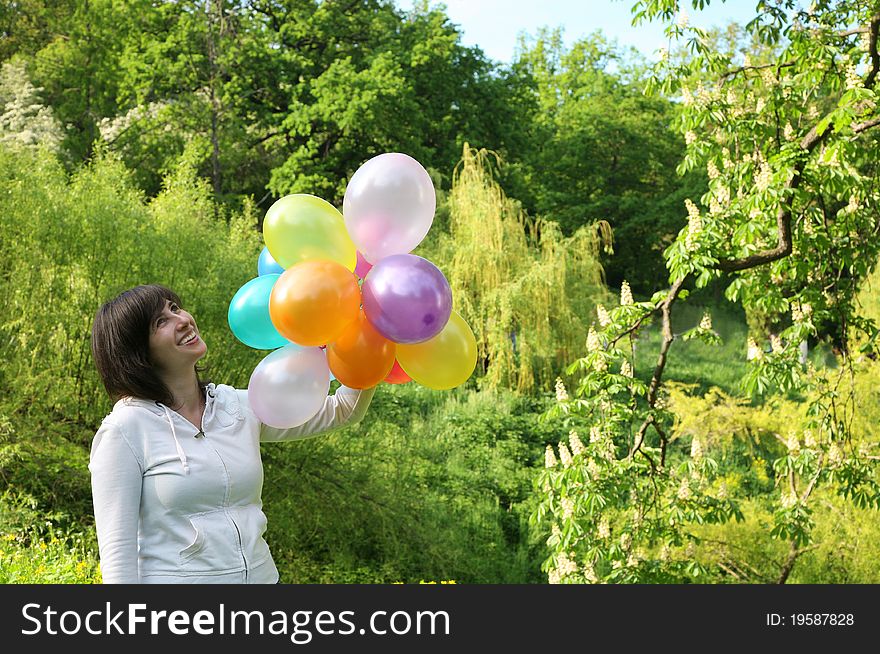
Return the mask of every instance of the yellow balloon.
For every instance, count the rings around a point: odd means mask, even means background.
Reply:
[[[272,257],[285,269],[303,261],[328,260],[341,264],[349,270],[354,271],[357,261],[356,247],[348,234],[342,214],[330,203],[313,195],[303,194],[292,194],[280,198],[268,209],[263,224],[264,242]]]
[[[463,384],[473,373],[477,358],[477,347],[475,337],[470,327],[458,313],[453,311],[444,329],[434,337],[424,342],[412,344],[397,344],[397,360],[403,370],[416,382],[434,390],[447,390]]]

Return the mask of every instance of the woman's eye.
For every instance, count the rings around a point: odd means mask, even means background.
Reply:
[[[156,323],[157,328],[158,327],[162,325],[166,320],[164,317],[163,318],[159,318]]]
[[[173,303],[170,306],[170,310],[175,313],[179,312],[180,311],[180,307],[177,305]]]

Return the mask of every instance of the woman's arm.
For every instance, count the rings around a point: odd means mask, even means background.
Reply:
[[[327,433],[358,422],[363,418],[370,404],[376,388],[361,390],[340,386],[333,395],[329,395],[325,400],[323,405],[316,415],[303,424],[289,429],[280,429],[261,424],[260,440],[264,442],[273,442],[300,439]],[[240,401],[250,410],[246,390],[238,390]]]
[[[104,583],[139,583],[138,556],[138,524],[143,475],[142,467],[118,426],[105,421],[98,430],[93,441],[89,466],[91,472],[92,492],[101,570]]]

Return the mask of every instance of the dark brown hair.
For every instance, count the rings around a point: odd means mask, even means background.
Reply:
[[[137,286],[124,292],[101,306],[96,314],[92,329],[91,348],[97,370],[107,392],[113,402],[128,396],[157,401],[171,407],[173,402],[172,393],[156,373],[149,354],[149,338],[152,321],[165,308],[166,300],[183,307],[179,296],[171,290],[161,285],[151,284]],[[205,387],[208,383],[199,379],[200,386]],[[197,374],[204,370],[197,366]]]

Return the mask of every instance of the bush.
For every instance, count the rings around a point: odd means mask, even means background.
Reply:
[[[352,581],[415,582],[424,579],[453,579],[460,583],[524,583],[538,581],[537,553],[527,527],[531,469],[541,458],[545,442],[562,437],[548,428],[535,428],[540,402],[505,392],[478,392],[462,389],[443,394],[411,384],[403,386],[381,386],[363,423],[335,434],[295,443],[264,447],[266,470],[263,507],[269,518],[268,538],[284,581],[307,583]]]

